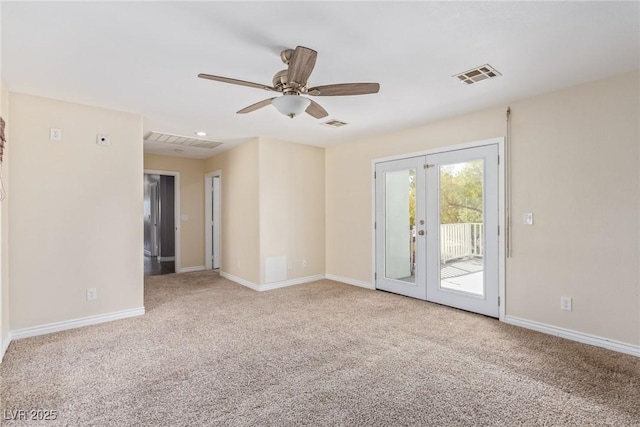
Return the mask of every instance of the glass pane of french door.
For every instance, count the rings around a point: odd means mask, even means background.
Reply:
[[[483,160],[478,159],[470,161],[437,166],[439,170],[440,242],[440,288],[458,291],[480,296],[484,296],[484,249],[483,232],[484,228],[483,205],[483,197],[484,169]]]
[[[390,171],[384,174],[385,196],[385,221],[384,225],[385,241],[385,278],[394,279],[415,283],[414,267],[415,263],[415,242],[412,235],[415,230],[415,187],[416,169],[406,169],[397,171]]]

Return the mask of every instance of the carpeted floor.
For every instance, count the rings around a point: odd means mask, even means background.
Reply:
[[[12,411],[39,409],[58,411],[57,421],[36,422],[40,425],[100,426],[219,426],[296,426],[300,425],[389,426],[408,425],[435,426],[606,425],[625,426],[640,425],[640,359],[511,326],[485,317],[379,291],[371,291],[327,280],[259,293],[222,279],[214,271],[149,277],[145,279],[145,304],[148,312],[144,316],[13,342],[0,366],[1,423],[20,424],[9,420]]]

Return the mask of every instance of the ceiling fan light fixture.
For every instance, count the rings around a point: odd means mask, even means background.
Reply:
[[[286,94],[284,95],[273,99],[272,103],[275,108],[281,113],[291,118],[293,118],[305,112],[305,110],[309,107],[311,100],[305,97],[298,95],[292,94],[290,95]]]

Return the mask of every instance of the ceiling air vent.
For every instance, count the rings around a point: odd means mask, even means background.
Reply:
[[[144,140],[148,142],[155,142],[175,145],[211,149],[215,148],[221,145],[221,142],[197,138],[162,133],[150,131],[146,134]]]
[[[323,123],[320,123],[325,126],[330,127],[336,128],[344,126],[348,124],[348,123],[338,120],[333,119]]]
[[[486,64],[473,69],[453,76],[458,78],[462,83],[471,84],[476,83],[483,80],[497,77],[502,75],[496,70],[488,64]]]

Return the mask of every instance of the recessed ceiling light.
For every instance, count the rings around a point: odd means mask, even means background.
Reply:
[[[195,132],[195,135],[200,136],[206,136],[207,134],[208,133],[201,131],[197,131],[199,132]]]

